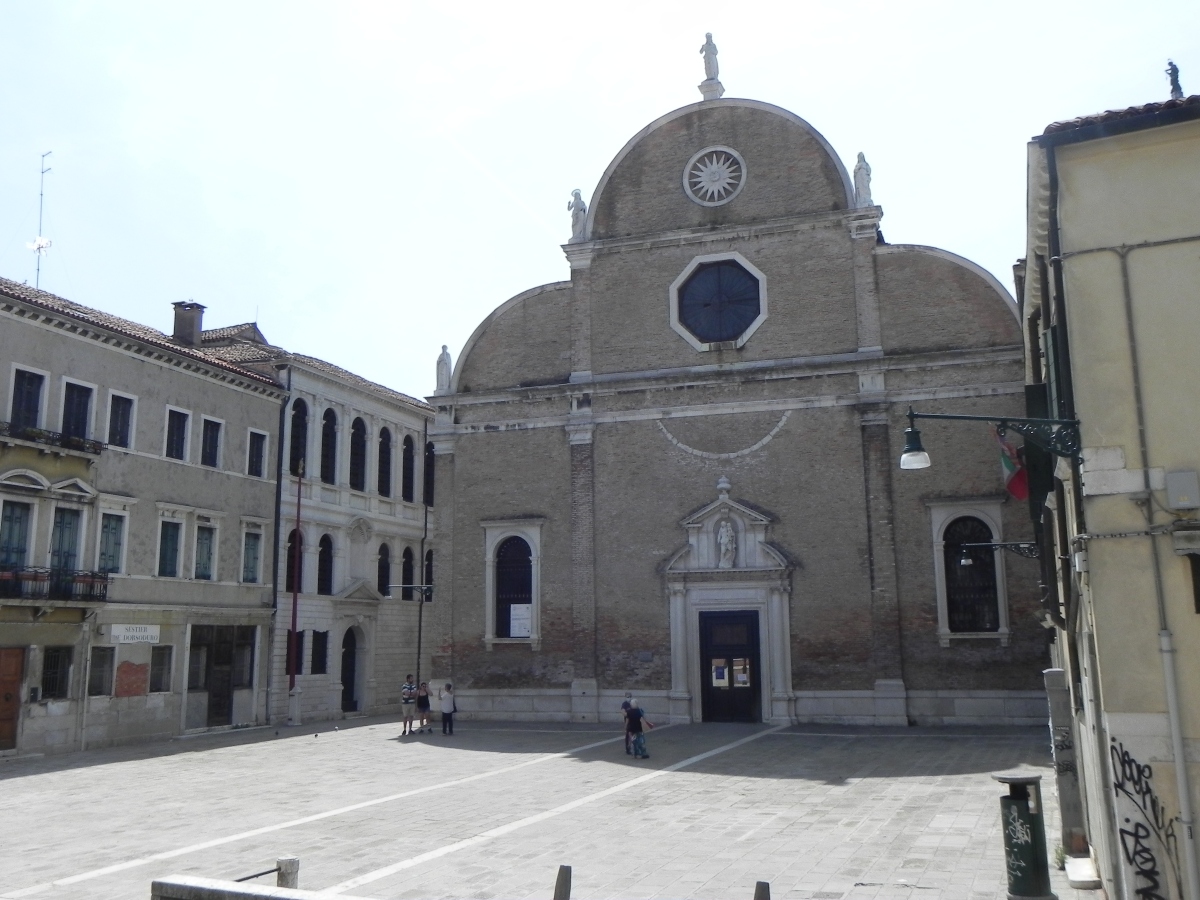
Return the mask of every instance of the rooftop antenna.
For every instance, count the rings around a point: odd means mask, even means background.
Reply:
[[[41,155],[40,166],[39,205],[39,214],[38,235],[32,244],[26,246],[37,255],[37,265],[35,277],[35,288],[40,288],[40,265],[41,259],[47,252],[51,245],[51,241],[42,236],[43,222],[44,190],[44,175],[52,170],[45,165],[45,160],[53,151],[47,151]]]

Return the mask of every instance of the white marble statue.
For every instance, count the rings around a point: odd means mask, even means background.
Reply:
[[[572,234],[570,242],[577,242],[585,240],[585,233],[587,206],[581,197],[581,192],[578,188],[572,191],[572,198],[569,202],[567,208],[571,215]]]
[[[718,65],[717,58],[718,50],[712,39],[712,33],[706,33],[706,41],[699,51],[704,56],[704,63],[706,80],[715,82],[718,78]]]
[[[450,386],[452,369],[451,362],[451,357],[448,351],[447,345],[443,345],[442,350],[437,360],[436,373],[437,383],[436,394],[444,394],[450,392]]]
[[[853,174],[855,201],[856,208],[870,207],[874,205],[871,194],[871,167],[867,162],[863,152],[859,152]]]
[[[736,552],[736,536],[730,521],[724,520],[719,527],[717,534],[717,542],[719,553],[718,568],[733,568]]]

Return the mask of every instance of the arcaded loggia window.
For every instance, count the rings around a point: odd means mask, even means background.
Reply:
[[[428,442],[425,446],[423,482],[423,502],[426,507],[434,507],[435,465],[436,458],[433,442]]]
[[[402,570],[401,574],[402,596],[403,600],[413,600],[414,568],[414,558],[411,548],[405,548],[402,555]]]
[[[505,539],[496,551],[495,570],[496,602],[495,636],[501,638],[522,638],[530,636],[528,627],[532,601],[532,553],[529,545],[523,538],[513,536]]]
[[[380,544],[379,551],[377,569],[377,589],[379,593],[385,596],[390,595],[391,572],[390,561],[390,550],[387,544]]]
[[[292,408],[290,442],[290,453],[289,472],[293,475],[300,475],[306,455],[308,424],[308,407],[303,399],[295,399]]]
[[[322,419],[321,455],[320,476],[321,481],[328,484],[336,484],[336,453],[337,431],[337,417],[333,409],[326,409]]]
[[[367,430],[364,421],[360,418],[355,418],[351,427],[350,456],[350,485],[353,490],[366,491],[366,462]]]
[[[288,537],[286,555],[285,588],[286,592],[303,592],[303,538],[301,533],[293,528]]]
[[[329,535],[325,534],[320,539],[318,547],[317,593],[323,595],[333,595],[333,541]]]
[[[423,583],[427,588],[431,588],[434,584],[433,550],[429,550],[425,552],[424,567],[424,576]]]
[[[406,436],[403,441],[402,448],[402,500],[406,502],[414,502],[415,460],[415,445],[411,436]]]
[[[950,632],[996,632],[1000,628],[995,553],[990,545],[994,539],[990,527],[983,521],[972,516],[961,516],[948,523],[943,533],[943,553],[946,589],[946,610]]]
[[[392,439],[390,430],[385,427],[380,430],[378,442],[377,483],[377,490],[380,496],[390,497],[392,489]]]

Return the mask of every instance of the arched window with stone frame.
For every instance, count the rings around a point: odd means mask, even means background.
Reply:
[[[424,561],[423,583],[427,590],[425,595],[428,599],[430,591],[434,583],[433,550],[431,549],[426,551]]]
[[[301,474],[306,456],[308,435],[308,407],[303,399],[297,398],[292,405],[290,436],[289,469],[290,474],[297,476]]]
[[[382,427],[380,431],[378,442],[377,469],[377,493],[383,497],[390,497],[392,490],[392,440],[391,431],[386,427]]]
[[[379,546],[377,566],[377,589],[380,594],[384,596],[390,596],[391,573],[390,548],[385,542]]]
[[[1006,647],[1011,635],[1009,620],[1003,549],[994,546],[1004,540],[1002,533],[1002,498],[985,497],[974,499],[942,499],[928,501],[931,517],[934,557],[934,570],[937,593],[939,643],[945,647],[957,640],[998,640]]]
[[[367,427],[362,417],[357,417],[352,421],[350,443],[349,470],[349,478],[350,486],[353,490],[366,491],[367,447]]]
[[[327,408],[323,414],[322,421],[320,472],[321,481],[328,484],[335,484],[337,479],[336,467],[337,459],[337,416],[332,408]]]
[[[402,444],[402,486],[401,499],[405,502],[414,502],[415,492],[415,442],[411,436],[405,435]]]
[[[332,537],[325,533],[319,540],[318,552],[317,593],[321,595],[333,595],[334,568],[334,551]]]
[[[414,556],[411,548],[406,547],[402,554],[401,571],[402,597],[403,600],[412,600],[414,594],[413,590],[414,580]]]
[[[287,541],[286,554],[285,591],[298,593],[303,592],[303,534],[294,528],[289,534]]]
[[[425,444],[423,480],[423,502],[426,507],[434,507],[435,467],[436,459],[434,445],[431,441]]]

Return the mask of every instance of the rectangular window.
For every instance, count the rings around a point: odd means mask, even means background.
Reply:
[[[68,382],[65,386],[64,394],[61,432],[66,437],[88,439],[88,430],[92,392],[91,388]]]
[[[288,633],[288,643],[285,662],[286,666],[285,672],[289,674],[292,672],[292,639],[294,634],[294,643],[296,655],[295,675],[303,674],[304,648],[304,631],[292,632],[289,628]]]
[[[213,527],[198,526],[196,530],[195,577],[199,580],[213,580],[213,563],[216,531]]]
[[[232,669],[232,687],[237,688],[247,688],[252,687],[255,636],[256,626],[237,626],[235,630],[234,639]]]
[[[124,516],[113,514],[103,514],[101,528],[98,564],[99,571],[106,573],[120,573],[122,555],[125,520]]]
[[[82,515],[79,510],[59,507],[55,509],[51,542],[51,569],[60,572],[70,572],[78,569],[78,551],[80,526]]]
[[[88,680],[88,696],[109,696],[112,692],[112,685],[115,654],[115,647],[92,647],[91,662]]]
[[[313,631],[312,645],[311,674],[327,674],[328,636],[328,631]]]
[[[170,458],[181,460],[186,460],[186,444],[189,415],[177,410],[168,410],[168,416],[165,455]]]
[[[161,693],[170,692],[171,688],[173,655],[173,646],[153,646],[151,652],[151,665],[149,691],[153,693]]]
[[[18,369],[14,372],[14,385],[10,423],[15,431],[39,428],[42,390],[45,380],[42,375]]]
[[[72,647],[46,647],[43,654],[41,693],[42,699],[64,699],[68,697],[72,654]]]
[[[108,429],[108,443],[113,446],[127,448],[131,447],[131,437],[133,410],[133,400],[127,397],[112,395],[110,399],[110,405]]]
[[[27,562],[28,540],[32,508],[30,504],[6,500],[3,504],[3,512],[0,521],[0,570],[25,569]]]
[[[257,583],[259,579],[259,564],[262,535],[258,532],[247,532],[244,536],[242,583]]]
[[[178,577],[179,571],[179,554],[182,526],[179,522],[162,521],[160,527],[160,539],[158,568],[157,573],[159,577]]]
[[[259,432],[253,432],[249,432],[247,474],[253,477],[263,477],[265,470],[266,443],[267,435]]]
[[[220,446],[221,423],[210,419],[204,419],[202,427],[202,439],[201,464],[210,467],[219,467],[220,458],[219,454]]]

